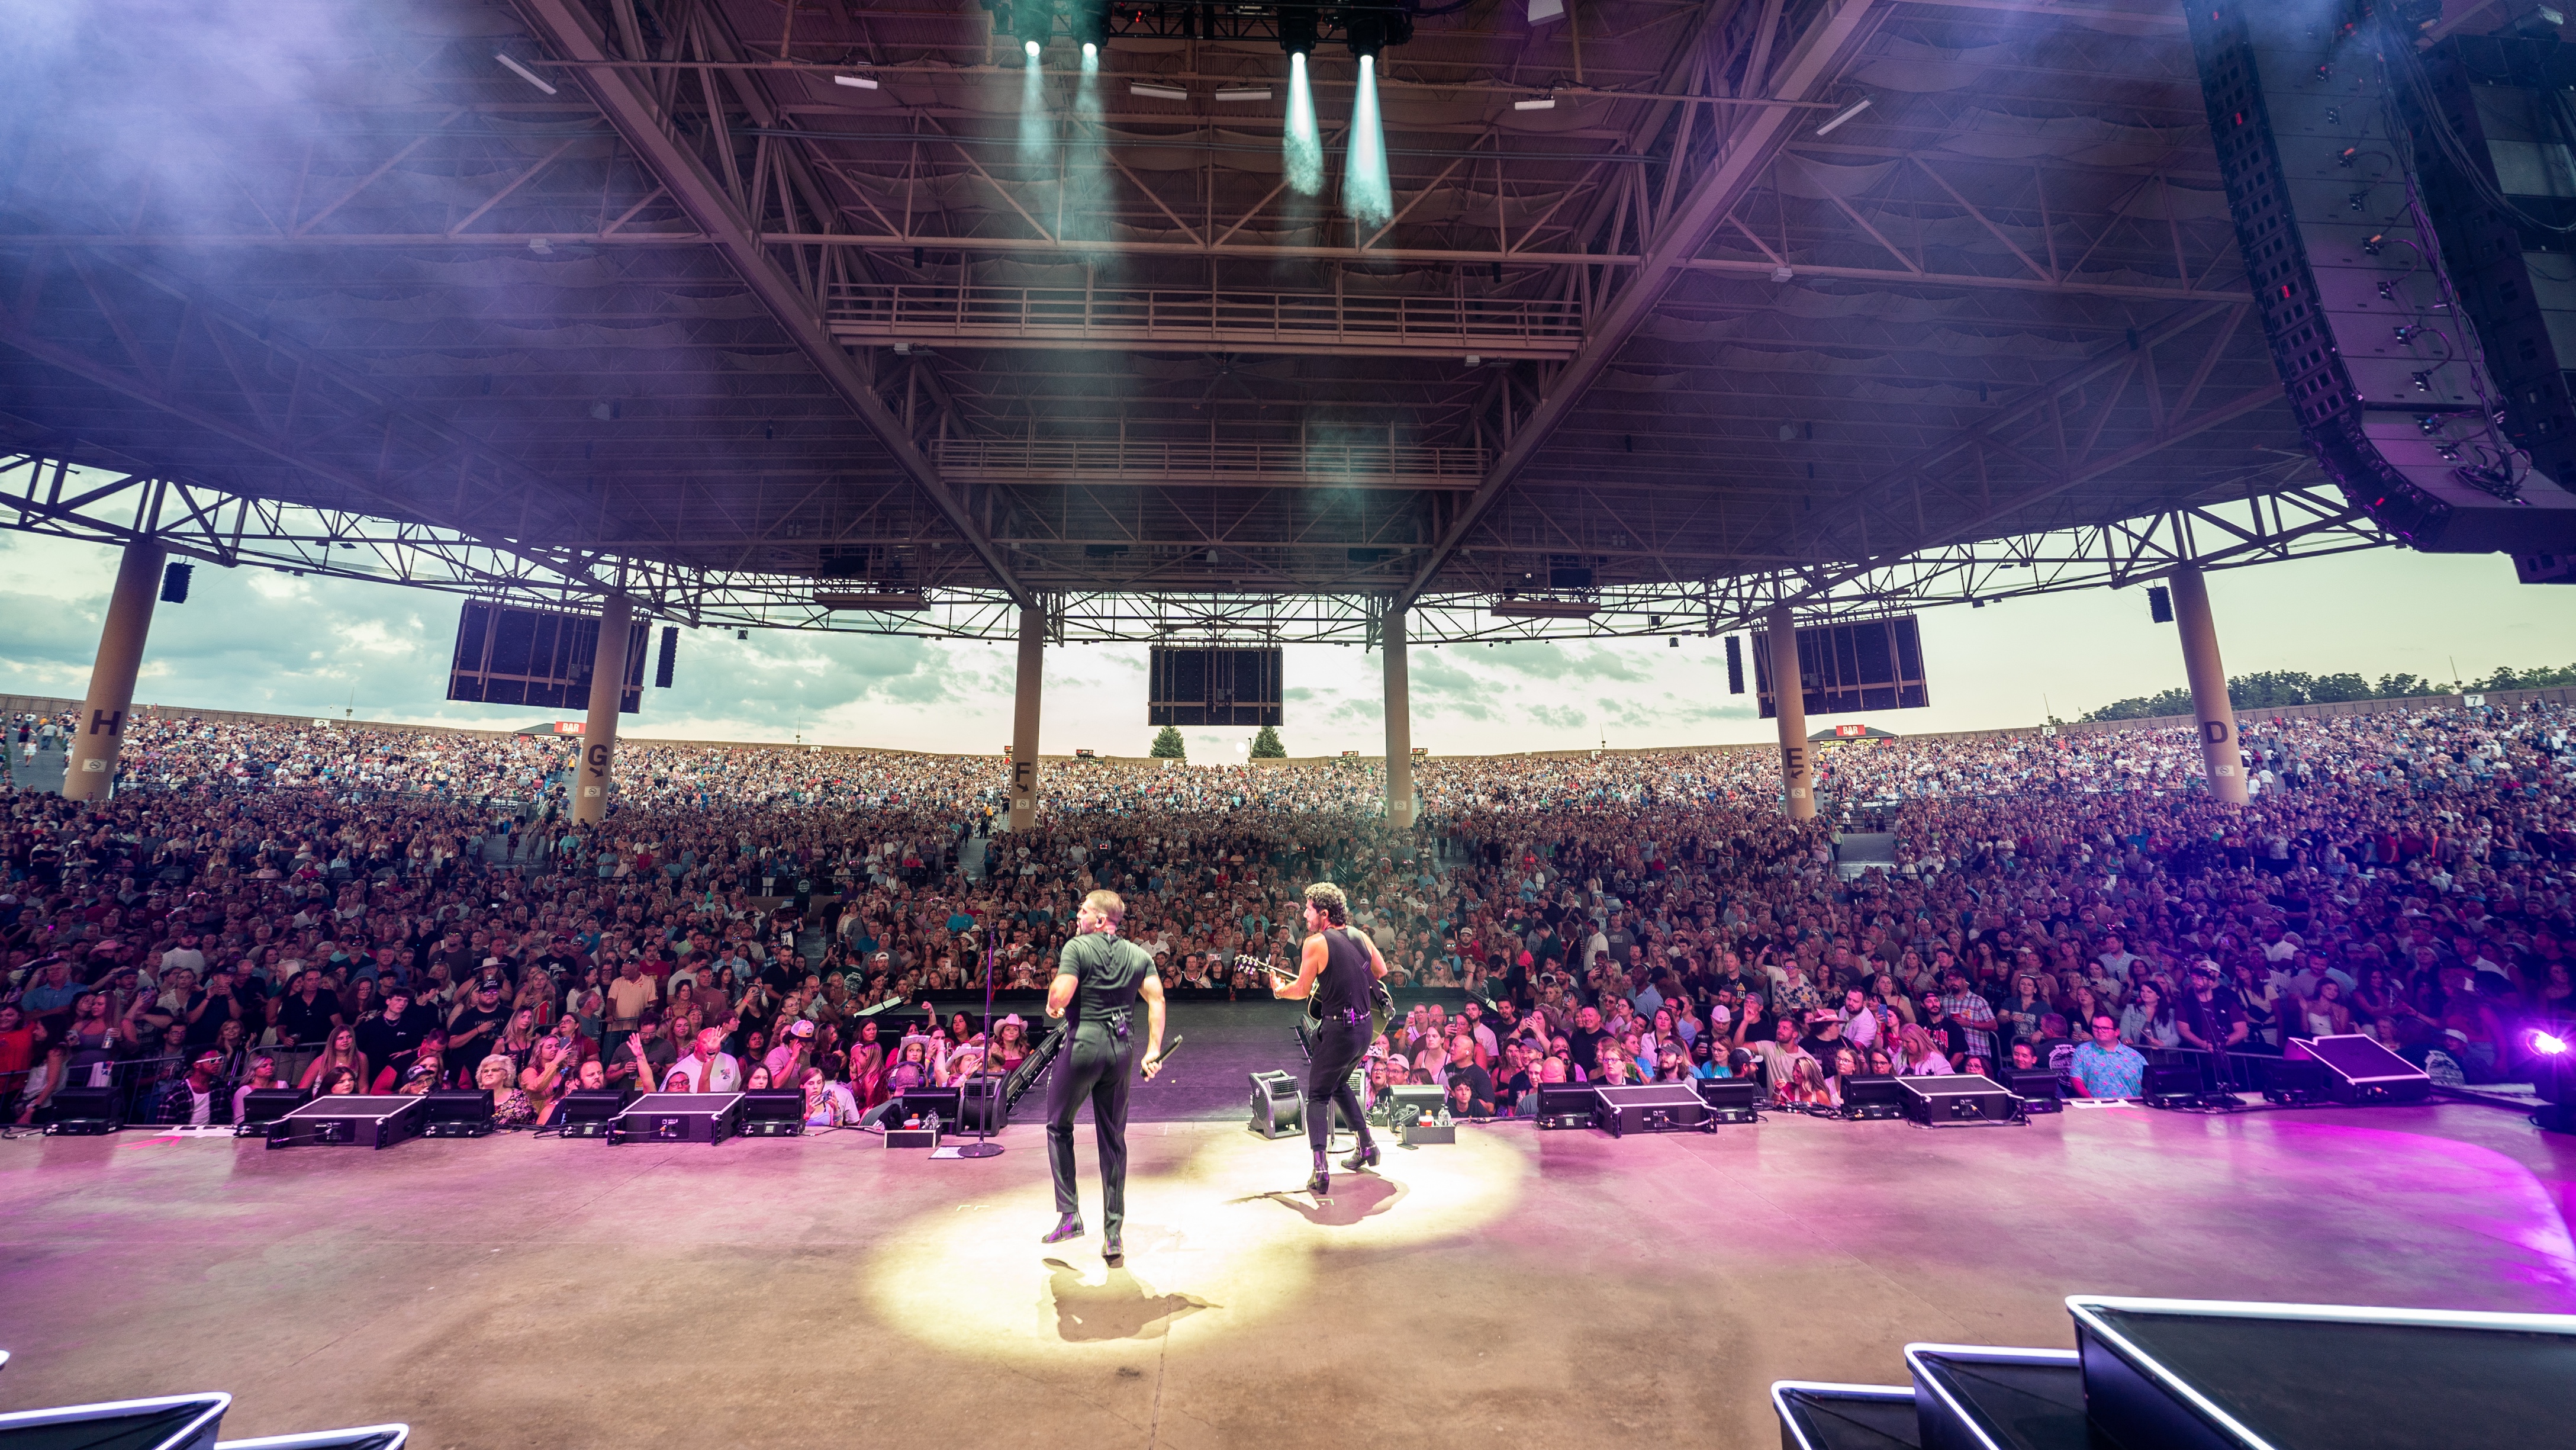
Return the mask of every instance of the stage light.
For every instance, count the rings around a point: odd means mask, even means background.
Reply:
[[[1181,101],[1187,100],[1189,93],[1184,89],[1140,83],[1132,83],[1130,89],[1132,94],[1153,98]]]
[[[1856,117],[1872,105],[1874,98],[1864,97],[1818,126],[1814,134],[1820,136],[1828,134]]]
[[[1549,97],[1519,100],[1514,103],[1514,110],[1521,111],[1553,110],[1556,103],[1554,97]]]
[[[1372,233],[1385,227],[1392,218],[1392,195],[1375,82],[1373,56],[1364,54],[1360,60],[1344,186],[1344,209],[1363,233]]]
[[[1319,41],[1318,15],[1314,10],[1303,8],[1283,8],[1278,17],[1278,34],[1282,49],[1293,56],[1302,57],[1312,53]]]
[[[846,75],[835,75],[833,79],[836,85],[846,87],[868,90],[877,90],[880,84],[872,78]]]
[[[525,66],[506,54],[496,53],[494,59],[527,83],[548,96],[558,95],[557,88],[541,78]]]
[[[1108,0],[1073,0],[1067,7],[1068,28],[1073,39],[1082,47],[1087,59],[1107,44]]]
[[[1214,94],[1214,98],[1221,102],[1256,102],[1270,100],[1272,93],[1267,87],[1257,89],[1219,89]]]
[[[1323,165],[1319,133],[1307,72],[1308,56],[1300,50],[1291,54],[1290,96],[1283,136],[1283,159],[1288,182],[1295,194],[1311,197],[1320,193],[1323,177]]]
[[[1040,41],[1032,39],[1024,42],[1024,51],[1027,58],[1032,61],[1037,60],[1041,54],[1042,46]]]
[[[2545,1032],[2536,1032],[2532,1035],[2531,1044],[2536,1053],[2549,1056],[2555,1056],[2566,1053],[2569,1049],[2569,1043],[2561,1037]]]
[[[1086,62],[1096,62],[1098,51],[1097,44],[1090,42],[1085,42],[1082,46],[1082,53]]]

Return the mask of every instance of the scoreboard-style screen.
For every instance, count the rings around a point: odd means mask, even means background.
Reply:
[[[1155,647],[1149,653],[1149,726],[1277,726],[1282,724],[1282,651],[1278,648]]]
[[[596,617],[469,599],[461,613],[447,697],[451,700],[563,710],[587,709],[599,625]],[[626,658],[626,678],[619,709],[624,713],[639,712],[649,621],[638,617],[631,625]]]
[[[1902,615],[1797,628],[1795,633],[1805,711],[1808,716],[1929,707],[1916,616]],[[1776,717],[1767,633],[1756,631],[1751,638],[1761,719]]]

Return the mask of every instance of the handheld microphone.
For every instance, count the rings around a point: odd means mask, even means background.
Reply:
[[[1162,1048],[1156,1060],[1167,1064],[1172,1055],[1185,1039],[1177,1034]],[[1143,1068],[1140,1063],[1140,1078],[1143,1074]]]

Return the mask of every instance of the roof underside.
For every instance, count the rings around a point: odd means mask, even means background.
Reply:
[[[1356,63],[1336,46],[1313,61],[1329,176],[1314,201],[1283,185],[1284,58],[1272,41],[1113,38],[1087,109],[1068,41],[1047,52],[1037,146],[1023,145],[1025,69],[972,0],[392,0],[373,6],[267,0],[139,30],[121,7],[75,7],[9,104],[19,163],[0,206],[0,418],[14,447],[555,551],[936,589],[1454,593],[1543,585],[1548,568],[1590,568],[1598,585],[1688,583],[2102,522],[2281,486],[2302,450],[2246,293],[2179,15],[2003,0],[1582,0],[1569,22],[1531,27],[1516,0],[1430,17],[1382,62],[1393,221],[1357,230],[1337,202]],[[496,62],[499,53],[555,85],[551,97]]]

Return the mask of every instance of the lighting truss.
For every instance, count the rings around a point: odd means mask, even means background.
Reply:
[[[577,609],[594,609],[608,588],[622,588],[651,617],[684,624],[989,641],[1017,638],[1019,606],[999,588],[928,588],[919,611],[834,611],[816,600],[854,586],[800,575],[693,568],[614,552],[497,547],[452,530],[257,498],[180,480],[97,472],[37,453],[0,454],[0,528],[108,545],[151,535],[179,558]],[[1505,596],[1482,591],[1430,591],[1412,606],[1407,636],[1422,645],[1725,634],[1753,627],[1782,601],[1817,619],[1906,611],[2150,582],[2185,564],[2216,570],[2397,545],[2330,489],[2312,483],[2232,501],[2164,510],[2113,523],[1934,549],[1858,566],[1781,567],[1671,584],[1517,593],[1510,602],[1590,606],[1580,617],[1508,617],[1495,612]],[[1055,642],[1371,643],[1388,599],[1383,589],[1293,594],[1179,589],[1167,592],[1058,592],[1041,596]]]

